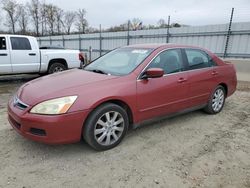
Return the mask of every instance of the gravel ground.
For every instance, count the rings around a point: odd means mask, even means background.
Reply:
[[[224,109],[219,115],[208,115],[199,110],[190,113],[150,124],[129,132],[122,143],[117,147],[111,150],[103,152],[97,152],[93,150],[84,142],[68,145],[50,146],[27,140],[16,133],[7,122],[6,105],[10,96],[22,82],[29,80],[29,78],[18,82],[14,80],[0,83],[0,187],[26,188],[45,187],[164,187],[231,187],[239,188],[250,187],[250,82],[240,82],[236,93],[231,97],[227,99]]]

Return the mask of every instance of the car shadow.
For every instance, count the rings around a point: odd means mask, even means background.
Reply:
[[[38,155],[42,156],[47,155],[47,157],[51,159],[60,157],[62,154],[66,157],[86,156],[99,155],[99,153],[112,152],[126,150],[127,148],[126,144],[134,144],[130,140],[136,141],[138,134],[143,135],[149,135],[148,133],[160,131],[163,128],[169,127],[170,128],[173,126],[178,126],[178,122],[185,121],[191,117],[191,115],[193,119],[194,117],[207,115],[201,111],[195,111],[173,117],[165,118],[158,120],[148,122],[144,123],[139,127],[135,129],[130,129],[124,139],[122,143],[115,148],[107,151],[97,151],[93,149],[83,140],[77,143],[61,145],[49,145],[32,141],[24,138],[19,135],[15,135],[15,143],[19,145],[18,147],[21,147],[22,150],[31,150],[28,152]]]
[[[17,89],[19,87],[23,84],[34,79],[39,77],[39,75],[8,75],[6,76],[0,76],[0,94],[10,94],[14,93]]]
[[[0,75],[0,83],[20,83],[29,81],[36,78],[40,76],[41,75],[35,74],[28,75],[22,74],[18,75]]]

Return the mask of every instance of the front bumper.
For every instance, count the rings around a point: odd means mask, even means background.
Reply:
[[[9,122],[14,129],[20,134],[26,138],[36,141],[48,144],[64,144],[77,142],[81,140],[82,129],[84,122],[88,115],[89,111],[82,111],[76,112],[60,115],[48,116],[50,115],[40,115],[28,113],[29,109],[22,110],[13,106],[13,100],[10,100],[8,106],[8,118]]]

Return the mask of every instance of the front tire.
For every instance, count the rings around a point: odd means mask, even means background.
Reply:
[[[50,66],[48,70],[48,73],[51,74],[59,72],[61,72],[67,69],[67,68],[64,64],[60,63],[54,63],[51,65]]]
[[[99,151],[106,150],[113,148],[119,144],[122,140],[127,132],[129,123],[128,116],[125,110],[121,107],[115,104],[109,103],[102,105],[93,111],[90,116],[87,120],[84,126],[83,133],[83,137],[84,139],[90,146]]]
[[[208,104],[204,110],[206,112],[210,114],[216,114],[218,113],[223,109],[225,101],[226,95],[226,94],[225,90],[223,86],[219,85],[214,91],[210,97]]]

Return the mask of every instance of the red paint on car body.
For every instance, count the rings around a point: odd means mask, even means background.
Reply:
[[[137,124],[145,120],[161,116],[175,113],[193,107],[206,104],[212,92],[218,85],[222,84],[227,87],[227,97],[235,92],[237,82],[235,70],[233,64],[226,64],[214,54],[204,49],[194,47],[170,44],[162,45],[155,44],[153,45],[140,45],[128,46],[131,48],[136,48],[153,49],[153,51],[134,71],[127,75],[123,76],[116,76],[100,74],[77,69],[42,77],[24,84],[18,91],[16,95],[23,102],[30,106],[24,110],[20,110],[13,105],[13,99],[9,100],[8,109],[9,121],[16,131],[25,137],[33,140],[50,144],[60,144],[76,142],[80,140],[85,121],[91,112],[100,105],[108,101],[118,101],[127,105],[131,112],[132,123]],[[206,52],[213,60],[216,64],[216,66],[195,70],[179,72],[175,74],[164,75],[164,77],[148,79],[138,79],[142,72],[155,56],[164,50],[173,49],[200,49]],[[66,114],[56,115],[43,115],[31,114],[30,110],[37,104],[47,100],[67,96],[72,96],[77,95],[77,99]],[[30,132],[31,128],[46,130],[46,135],[41,136]]]

